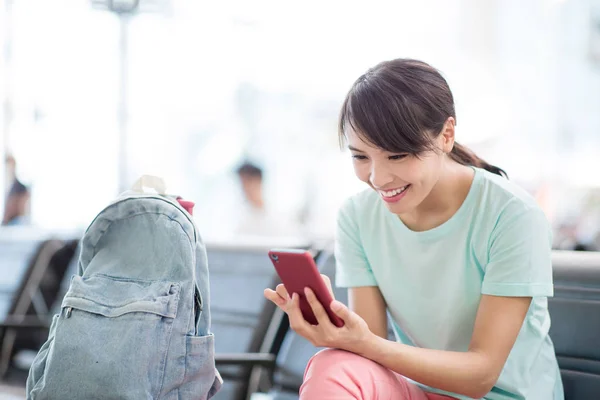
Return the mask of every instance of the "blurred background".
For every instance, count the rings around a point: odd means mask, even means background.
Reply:
[[[406,57],[424,60],[442,71],[454,93],[457,110],[457,139],[500,168],[535,197],[553,225],[555,250],[589,250],[582,257],[600,249],[600,0],[370,0],[286,1],[264,0],[0,0],[0,195],[0,345],[0,383],[0,399],[24,398],[24,380],[34,355],[46,338],[49,318],[58,309],[77,263],[78,239],[96,214],[144,173],[165,179],[169,193],[195,202],[194,216],[208,246],[217,354],[265,350],[267,324],[271,327],[277,314],[262,302],[262,289],[273,282],[274,273],[265,251],[280,244],[322,250],[316,243],[331,243],[337,210],[344,199],[365,187],[354,177],[349,154],[338,147],[337,114],[347,90],[363,72],[383,60]],[[297,390],[306,362],[315,349],[307,342],[299,351],[292,332],[277,328],[283,335],[266,347],[285,374],[269,374],[270,386],[255,378],[265,392],[273,387]],[[254,369],[223,369],[230,382],[218,400],[241,399],[257,390],[248,379]],[[567,255],[569,269],[594,264]],[[334,260],[328,255],[321,270],[333,276]]]
[[[536,195],[557,229],[557,246],[570,246],[566,241],[592,246],[599,226],[600,146],[600,2],[592,0],[486,1],[467,0],[410,2],[394,1],[353,2],[341,1],[291,3],[265,0],[216,2],[165,0],[113,2],[77,0],[62,1],[2,0],[3,54],[0,65],[3,108],[1,129],[3,150],[14,157],[18,179],[31,191],[26,223],[49,229],[83,228],[105,203],[130,185],[140,174],[155,174],[165,178],[171,191],[197,202],[196,214],[206,237],[230,237],[240,218],[244,198],[235,170],[245,160],[263,169],[265,207],[273,216],[273,229],[297,225],[303,234],[330,236],[337,206],[348,195],[362,188],[353,176],[348,157],[339,151],[336,133],[336,116],[345,92],[362,71],[382,60],[399,57],[421,58],[439,68],[447,77],[456,97],[459,139],[507,172]],[[12,184],[8,164],[5,185],[8,191]]]
[[[328,238],[333,233],[336,210],[342,200],[363,187],[353,176],[349,156],[338,149],[336,118],[344,94],[359,75],[380,61],[400,57],[421,58],[443,71],[457,99],[458,139],[504,170],[537,197],[556,229],[556,247],[597,246],[600,215],[600,0],[479,1],[475,0],[374,1],[306,1],[299,3],[263,0],[249,1],[120,0],[111,2],[99,0],[0,0],[0,97],[0,150],[16,160],[16,176],[31,194],[22,223],[46,229],[83,229],[101,208],[143,173],[165,177],[169,191],[196,202],[196,217],[206,238],[229,240],[248,211],[237,169],[246,160],[262,170],[264,205],[272,231]],[[6,163],[3,186],[7,195],[15,179]]]

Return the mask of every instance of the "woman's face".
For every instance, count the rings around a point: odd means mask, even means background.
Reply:
[[[356,132],[349,130],[346,134],[349,149],[352,155],[354,168],[356,176],[375,190],[391,212],[400,215],[413,211],[426,199],[438,181],[446,158],[444,153],[451,151],[453,140],[453,125],[452,128],[452,138],[448,147],[448,139],[444,134],[440,134],[435,140],[436,149],[421,153],[418,157],[413,155],[391,153],[365,142]]]

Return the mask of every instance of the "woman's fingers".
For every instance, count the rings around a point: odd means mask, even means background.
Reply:
[[[264,292],[265,297],[287,312],[288,307],[291,302],[291,298],[288,293],[284,285],[282,284],[278,284],[275,290],[269,289],[265,289]]]
[[[305,295],[308,302],[313,312],[313,313],[319,324],[326,324],[330,323],[329,317],[324,307],[319,301],[313,291],[309,288],[305,288]]]
[[[273,289],[265,289],[264,292],[264,297],[276,304],[279,308],[284,308],[287,302],[287,300],[281,297],[277,292],[272,290]]]
[[[284,285],[283,284],[279,284],[278,286],[277,284],[276,290],[275,290],[280,297],[287,301],[290,300],[290,296],[287,291]]]
[[[323,274],[321,274],[321,278],[322,278],[332,297],[334,297],[332,286],[331,282],[329,277]]]
[[[287,311],[286,311],[288,315],[290,324],[290,328],[302,336],[309,340],[310,340],[309,334],[311,325],[305,321],[300,308],[300,296],[296,293],[294,293],[291,301]]]

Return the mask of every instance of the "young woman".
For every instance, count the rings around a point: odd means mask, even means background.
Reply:
[[[339,135],[352,154],[355,174],[371,188],[350,198],[340,209],[336,242],[337,285],[349,288],[349,308],[334,300],[330,307],[346,322],[344,328],[335,328],[309,288],[305,293],[320,323],[314,326],[304,321],[298,306],[298,293],[290,296],[282,285],[264,294],[289,315],[292,329],[315,345],[331,348],[318,353],[308,365],[300,395],[303,399],[489,399],[563,400],[562,384],[552,342],[548,334],[550,323],[546,297],[553,295],[551,260],[551,229],[542,211],[527,193],[507,180],[504,171],[487,163],[455,141],[456,117],[452,93],[441,74],[426,63],[406,58],[380,63],[357,80],[344,100],[339,121]],[[387,341],[386,309],[392,318],[398,341]],[[500,115],[493,123],[503,123]]]

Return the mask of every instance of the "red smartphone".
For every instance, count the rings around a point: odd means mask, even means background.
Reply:
[[[337,316],[330,308],[330,304],[334,300],[319,272],[310,253],[304,250],[286,249],[272,249],[268,254],[281,280],[289,294],[297,293],[299,296],[301,311],[306,321],[314,325],[318,324],[317,320],[308,302],[304,293],[304,289],[308,287],[313,290],[317,298],[326,311],[331,321],[336,327],[344,327],[344,321]]]

